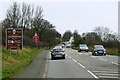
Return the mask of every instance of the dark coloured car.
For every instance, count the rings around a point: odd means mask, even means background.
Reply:
[[[53,48],[55,49],[51,50],[51,59],[60,58],[66,59],[65,58],[65,50],[62,48]]]
[[[67,44],[63,43],[61,43],[65,45]]]
[[[92,51],[92,55],[100,55],[98,54],[102,55],[106,55],[106,51],[104,47],[102,46],[104,45],[94,45]]]
[[[78,52],[79,52],[83,51],[88,52],[88,48],[86,44],[80,44],[78,48]]]

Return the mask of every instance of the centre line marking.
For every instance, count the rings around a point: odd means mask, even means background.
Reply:
[[[78,62],[76,60],[72,59],[74,62]]]
[[[79,62],[78,65],[79,65],[83,68],[84,68],[86,67],[81,64]]]
[[[99,78],[95,75],[89,70],[87,70],[94,78],[98,79]]]

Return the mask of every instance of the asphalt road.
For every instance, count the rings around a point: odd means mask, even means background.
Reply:
[[[118,70],[120,70],[120,69],[118,69],[119,64],[118,57],[118,56],[109,55],[103,56],[94,56],[90,53],[92,52],[85,53],[87,52],[79,52],[76,50],[71,49],[69,48],[65,48],[66,58],[67,59],[59,59],[51,60],[51,56],[49,51],[44,51],[38,54],[32,62],[22,70],[19,74],[14,77],[17,78],[45,78],[49,79],[58,78],[85,78],[83,79],[87,78],[87,80],[100,79],[106,78],[105,79],[105,80],[111,78],[111,80],[117,79],[119,75]]]
[[[46,74],[44,74],[45,78],[93,78],[97,79],[106,78],[117,79],[119,75],[118,70],[118,64],[119,66],[118,60],[118,56],[109,55],[103,56],[94,56],[90,53],[92,52],[85,53],[87,52],[79,52],[76,50],[71,49],[69,48],[65,48],[66,55],[66,59],[65,60],[63,59],[59,59],[51,60],[50,52],[48,55],[48,59],[46,69]]]
[[[32,61],[31,63],[22,70],[21,71],[19,74],[14,77],[16,80],[18,80],[18,77],[20,79],[21,77],[21,80],[24,79],[24,80],[28,78],[38,78],[42,78],[44,74],[46,62],[47,61],[47,57],[48,51],[46,50],[47,51],[43,51],[38,54]],[[34,53],[33,52],[33,54],[34,54]],[[30,79],[28,79],[28,80],[29,80]]]

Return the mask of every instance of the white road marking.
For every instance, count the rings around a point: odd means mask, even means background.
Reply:
[[[103,71],[108,71],[112,69],[110,69],[104,68],[104,69],[100,67],[99,67],[96,69]]]
[[[112,62],[113,64],[120,65],[118,63]]]
[[[100,58],[99,57],[100,60],[107,61],[107,60]]]
[[[84,68],[86,67],[76,61],[75,59],[71,59],[83,68]],[[70,56],[67,57],[72,58]]]
[[[98,77],[91,72],[92,71],[87,70],[94,78],[98,79]],[[76,61],[75,59],[71,59],[83,68],[84,68],[86,67]],[[69,57],[71,58],[70,55]]]
[[[71,58],[70,55],[69,58]]]
[[[96,58],[95,56],[91,56],[91,57]]]
[[[107,74],[99,73],[95,73],[101,76],[118,76],[118,74],[111,74],[107,73],[109,74],[105,73]]]
[[[93,71],[91,72],[100,73],[116,73],[117,74],[119,72],[115,72],[103,71]]]
[[[77,64],[81,66],[81,67],[85,68],[86,67],[79,63]]]
[[[99,76],[99,78],[117,78],[119,77],[111,76]]]
[[[42,78],[45,78],[46,77],[47,71],[48,68],[47,68],[48,67],[48,59],[46,60],[46,64],[45,64],[45,70],[43,75]],[[48,58],[48,57],[47,57]]]
[[[78,62],[76,60],[72,59],[74,62]]]
[[[98,79],[99,78],[95,75],[89,70],[87,70],[94,78]]]

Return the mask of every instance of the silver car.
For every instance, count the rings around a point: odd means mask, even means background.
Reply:
[[[88,52],[88,48],[86,44],[80,44],[78,48],[78,52],[84,51]]]
[[[71,44],[66,44],[66,48],[71,48]]]
[[[60,58],[66,59],[65,58],[65,50],[62,48],[53,48],[55,49],[51,50],[51,59]]]

